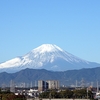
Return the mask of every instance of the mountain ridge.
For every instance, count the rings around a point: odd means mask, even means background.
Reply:
[[[5,84],[5,85],[9,85],[11,80],[13,80],[16,84],[16,86],[20,84],[25,83],[26,85],[31,83],[31,81],[34,85],[35,81],[42,80],[58,80],[60,82],[60,86],[69,86],[73,85],[75,86],[76,84],[75,83],[77,79],[77,85],[79,86],[83,85],[82,84],[82,81],[84,81],[84,86],[90,86],[92,81],[93,83],[93,85],[96,86],[97,79],[99,83],[100,81],[100,67],[95,67],[97,68],[86,68],[78,70],[71,70],[63,71],[63,72],[61,71],[57,72],[59,71],[49,71],[45,69],[31,69],[27,68],[20,71],[19,72],[11,73],[4,72],[0,73],[0,85]]]

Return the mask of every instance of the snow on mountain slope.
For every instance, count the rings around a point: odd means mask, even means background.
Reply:
[[[100,64],[95,63],[86,61],[79,58],[63,50],[59,47],[55,45],[49,44],[44,44],[34,49],[25,55],[20,57],[17,57],[13,59],[0,64],[0,72],[4,71],[9,72],[14,72],[19,71],[26,68],[40,69],[44,69],[56,71],[63,71],[71,69],[78,69],[92,67],[96,67],[100,66]]]

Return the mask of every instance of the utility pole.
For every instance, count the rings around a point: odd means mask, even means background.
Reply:
[[[77,79],[76,81],[76,89],[77,87]]]
[[[99,91],[98,84],[98,80],[97,83],[97,94]]]

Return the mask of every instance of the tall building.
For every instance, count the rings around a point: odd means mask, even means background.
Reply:
[[[38,91],[44,91],[45,87],[45,81],[41,80],[39,80],[38,83]]]
[[[59,81],[55,80],[49,80],[45,82],[49,83],[48,84],[48,89],[59,89]]]
[[[59,81],[55,80],[50,80],[46,81],[40,80],[38,82],[38,89],[39,91],[43,91],[49,89],[59,89]]]
[[[15,85],[14,81],[11,80],[10,83],[10,92],[13,92],[14,94],[15,90]]]

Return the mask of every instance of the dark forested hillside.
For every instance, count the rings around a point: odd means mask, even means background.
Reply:
[[[96,67],[98,68],[92,68],[77,70],[71,70],[60,72],[49,71],[44,69],[28,69],[28,68],[15,73],[8,73],[4,72],[0,73],[0,86],[2,86],[2,84],[6,84],[4,85],[9,86],[11,80],[13,80],[16,84],[21,83],[25,83],[30,84],[31,82],[34,86],[35,84],[38,80],[59,80],[61,86],[62,85],[68,86],[70,85],[75,86],[77,81],[77,86],[81,86],[82,85],[87,86],[92,85],[96,85],[97,80],[99,83],[100,79],[100,67]]]

